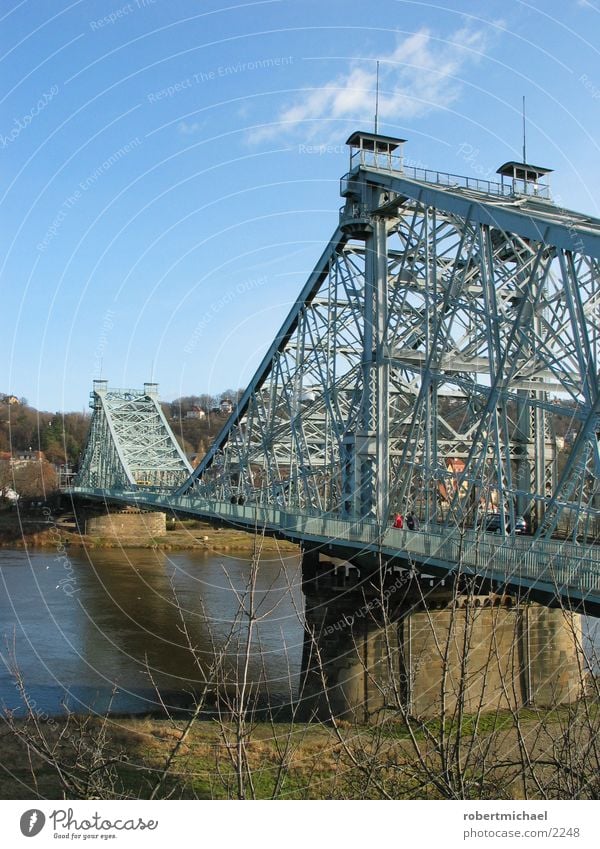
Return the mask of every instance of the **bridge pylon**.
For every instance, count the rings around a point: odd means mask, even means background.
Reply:
[[[525,515],[537,536],[551,536],[560,522],[576,537],[593,533],[599,516],[599,404],[598,377],[600,286],[600,221],[554,205],[545,179],[549,169],[514,162],[501,166],[497,182],[408,167],[403,160],[404,139],[358,132],[349,137],[350,168],[341,181],[342,207],[337,228],[237,406],[203,461],[177,492],[214,499],[388,522],[392,513],[413,511],[423,525],[473,526],[482,513],[498,512],[501,534],[515,533],[517,515]],[[572,440],[570,455],[559,456],[556,433]]]
[[[86,490],[104,490],[108,499],[112,493],[160,490],[169,492],[183,483],[191,475],[192,468],[175,438],[165,418],[159,402],[157,384],[145,383],[143,390],[129,390],[109,388],[107,380],[95,380],[90,397],[90,406],[93,410],[90,430],[74,486]]]

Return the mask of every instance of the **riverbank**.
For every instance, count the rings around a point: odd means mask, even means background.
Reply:
[[[37,728],[21,719],[15,723],[16,734],[7,724],[0,724],[0,735],[3,755],[0,771],[0,799],[42,798],[79,798],[75,788],[87,789],[91,798],[149,798],[159,781],[166,762],[177,748],[170,767],[156,798],[236,799],[236,775],[230,757],[230,743],[235,733],[234,724],[198,720],[184,738],[186,721],[149,718],[71,718],[68,723],[61,719],[37,720]],[[279,798],[312,799],[332,798],[338,772],[342,769],[342,754],[333,729],[322,725],[274,725],[265,722],[253,724],[252,739],[245,744],[256,798],[271,798],[277,785]],[[283,776],[281,750],[290,744]],[[94,780],[103,785],[91,785],[91,768],[96,768]],[[65,782],[70,783],[73,790],[65,792]],[[102,762],[112,763],[103,770]],[[95,764],[87,763],[93,756]]]
[[[256,544],[265,552],[299,553],[298,547],[288,542],[267,537],[256,539],[255,535],[244,531],[225,528],[215,528],[207,523],[191,519],[169,521],[167,531],[163,536],[151,538],[144,542],[80,534],[72,514],[51,514],[48,518],[37,515],[20,513],[16,510],[0,511],[0,548],[32,548],[51,549],[59,546],[88,549],[133,549],[138,548],[180,551],[190,551],[252,553]]]

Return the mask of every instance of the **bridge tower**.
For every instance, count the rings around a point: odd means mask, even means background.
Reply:
[[[363,181],[349,179],[342,182],[341,194],[347,200],[340,212],[340,228],[347,238],[359,245],[364,242],[364,313],[362,347],[362,392],[356,429],[347,431],[344,436],[342,466],[343,514],[350,516],[357,516],[385,521],[389,511],[389,374],[390,368],[387,340],[388,314],[388,226],[385,215],[372,215],[368,212],[381,206],[385,193]],[[376,159],[385,158],[390,165],[394,159],[401,156],[404,140],[367,133],[356,132],[348,140],[351,170],[356,154],[370,152]]]
[[[95,380],[90,395],[90,406],[93,411],[91,427],[74,486],[91,491],[97,490],[103,493],[129,491],[172,490],[183,483],[191,473],[192,468],[175,438],[160,407],[157,383],[146,383],[142,390],[109,388],[107,380]]]
[[[598,517],[598,441],[600,403],[598,390],[600,222],[552,204],[546,168],[508,161],[498,169],[499,182],[405,166],[403,139],[357,131],[348,138],[350,168],[341,181],[342,206],[338,226],[237,407],[201,464],[178,492],[225,500],[242,497],[245,502],[388,523],[393,512],[414,510],[423,526],[472,527],[483,512],[498,512],[501,535],[514,534],[517,516],[524,515],[538,537],[551,537],[559,524],[576,539],[593,534]],[[575,435],[568,461],[558,460],[556,427]]]
[[[75,507],[78,526],[88,536],[113,538],[123,542],[140,542],[163,536],[166,530],[166,513],[161,511],[150,510],[143,504],[123,508],[114,497],[127,491],[135,498],[136,494],[170,491],[185,481],[191,472],[191,467],[168,425],[159,402],[158,384],[145,382],[142,390],[125,390],[109,388],[107,380],[95,380],[90,395],[90,406],[93,412],[89,434],[74,484],[80,491],[85,490],[84,503],[79,499]],[[91,497],[95,502],[94,506],[87,500]]]

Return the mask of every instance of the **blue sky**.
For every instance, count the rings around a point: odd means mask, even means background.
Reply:
[[[154,377],[165,399],[245,385],[333,231],[339,205],[339,178],[348,167],[344,141],[352,129],[372,127],[376,59],[381,62],[380,131],[405,138],[408,161],[459,174],[491,176],[503,161],[521,156],[521,95],[527,96],[529,161],[556,169],[551,182],[561,205],[599,215],[600,5],[594,0],[423,3],[415,0],[272,0],[224,5],[213,0],[92,0],[0,3],[0,178],[2,325],[0,336],[0,391],[15,392],[43,410],[83,409],[94,378],[107,377],[114,386],[137,387]]]

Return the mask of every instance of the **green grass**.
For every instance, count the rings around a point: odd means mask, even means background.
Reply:
[[[356,726],[342,722],[338,724],[349,750],[342,746],[332,727],[319,724],[258,723],[253,726],[247,740],[247,755],[254,790],[247,789],[246,795],[268,800],[274,796],[281,759],[278,750],[290,741],[286,767],[276,795],[284,799],[381,798],[383,786],[393,798],[433,798],[440,792],[422,780],[417,757],[408,730],[402,722],[392,718],[374,726]],[[198,721],[182,745],[157,798],[216,799],[237,798],[237,778],[226,744],[235,742],[234,726],[221,727],[214,721]],[[115,770],[117,796],[147,798],[161,773],[167,758],[180,736],[184,723],[143,717],[110,719],[106,755],[118,755]],[[76,798],[66,793],[56,772],[46,763],[32,758],[33,778],[26,749],[6,725],[0,726],[0,743],[3,753],[0,772],[0,798],[10,799],[40,796],[46,798]],[[461,737],[466,741],[500,733],[496,743],[502,748],[514,732],[514,718],[508,710],[499,713],[463,716]],[[525,708],[517,714],[525,733],[535,732],[544,725],[551,733],[554,726],[558,733],[570,722],[577,705],[548,711]],[[428,743],[429,735],[440,740],[440,722],[432,719],[425,726],[415,723],[412,727],[417,744],[435,758],[435,748]],[[41,724],[51,739],[57,739],[62,729],[59,720]],[[67,765],[73,758],[73,749],[66,734],[60,757]],[[451,741],[458,731],[449,721],[444,729]],[[372,771],[377,781],[365,780],[367,771]],[[87,731],[99,726],[99,720],[93,720]],[[591,705],[591,713],[597,717],[598,706]],[[474,771],[474,786],[478,787]]]

